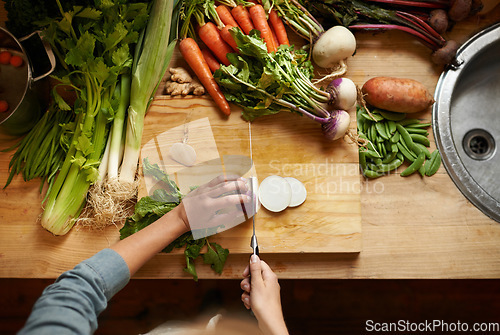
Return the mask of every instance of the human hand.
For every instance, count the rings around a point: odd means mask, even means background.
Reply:
[[[289,334],[285,324],[283,316],[280,295],[280,286],[276,275],[266,262],[260,260],[258,256],[252,254],[249,266],[246,267],[243,273],[244,278],[240,285],[243,291],[242,300],[246,308],[252,310],[258,321],[260,329],[267,335]]]
[[[185,210],[186,216],[195,239],[207,236],[206,228],[211,228],[220,226],[225,230],[245,221],[249,216],[253,215],[250,204],[252,199],[251,195],[247,194],[248,188],[246,181],[242,178],[236,175],[229,175],[225,176],[221,175],[194,190],[186,195],[182,201]],[[199,236],[194,236],[198,234],[203,234]]]

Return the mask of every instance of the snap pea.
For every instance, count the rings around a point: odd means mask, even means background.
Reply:
[[[365,118],[364,119],[361,115],[360,109],[358,109],[356,113],[356,116],[357,128],[359,132],[363,132],[364,126],[365,123],[367,122]]]
[[[385,118],[385,119],[393,121],[398,121],[402,120],[406,118],[406,114],[404,113],[399,113],[382,110],[378,110],[376,111]]]
[[[376,151],[370,150],[366,150],[365,152],[365,156],[368,158],[372,158],[374,159],[379,158],[382,156]]]
[[[417,119],[404,119],[396,122],[399,124],[403,126],[411,125],[415,124],[419,124],[421,122]]]
[[[383,151],[383,148],[384,146],[382,142],[377,142],[377,146],[378,152],[379,152],[381,156],[384,156],[385,155]]]
[[[370,125],[369,122],[365,122],[363,125],[363,132],[366,134],[369,130]]]
[[[389,140],[392,136],[392,134],[389,127],[388,122],[389,121],[384,121],[384,125],[385,131],[388,136],[387,140],[388,138]]]
[[[427,147],[420,143],[416,142],[413,144],[417,147],[421,149],[420,150],[424,152],[426,156],[427,159],[430,159],[431,155],[431,154]]]
[[[374,124],[378,133],[383,139],[389,139],[390,137],[387,133],[385,127],[385,122],[378,122]]]
[[[402,165],[403,161],[397,158],[387,164],[381,164],[377,165],[377,169],[376,172],[387,172],[392,171],[396,169],[400,166]]]
[[[396,144],[399,150],[399,151],[408,161],[412,162],[416,159],[415,158],[401,143],[402,142],[399,142]]]
[[[389,129],[389,134],[391,135],[395,133],[397,129],[396,127],[396,123],[394,121],[390,120],[386,122],[388,123],[387,124]]]
[[[388,153],[392,152],[392,143],[389,141],[385,141],[384,144],[386,151],[386,153]]]
[[[430,135],[426,129],[421,128],[405,127],[406,130],[411,134],[418,134],[426,136]]]
[[[374,171],[369,169],[365,169],[363,172],[363,173],[365,177],[373,179],[376,178],[383,176],[383,173]]]
[[[399,133],[400,133],[401,137],[406,145],[407,148],[410,149],[413,147],[413,141],[409,133],[408,132],[402,125],[398,124],[396,126]],[[400,141],[401,143],[401,140]]]
[[[383,164],[387,164],[391,162],[395,159],[396,159],[397,153],[398,152],[391,152],[383,158],[382,162]]]
[[[409,134],[413,142],[421,143],[422,144],[428,147],[430,146],[430,142],[428,138],[425,136],[418,134]]]
[[[359,136],[359,137],[369,142],[367,144],[367,149],[370,150],[377,152],[377,155],[380,157],[376,148],[372,141],[367,138],[368,137],[363,134]]]
[[[404,177],[404,176],[408,176],[412,174],[420,169],[425,160],[425,155],[423,152],[418,155],[418,156],[409,167],[402,171],[400,175]]]
[[[376,135],[377,133],[375,124],[371,124],[370,127],[368,134],[371,141],[376,142],[377,135]]]
[[[431,176],[437,172],[441,164],[441,157],[439,152],[437,149],[432,152],[431,157],[427,163],[426,162],[425,175],[427,176]]]
[[[366,169],[366,150],[361,150],[360,148],[359,153],[359,163],[362,170]]]
[[[391,137],[390,141],[393,143],[397,143],[399,141],[400,137],[400,136],[399,132],[395,132],[393,136]]]
[[[401,159],[399,160],[404,160],[405,159],[404,155],[400,152],[398,152],[396,156],[397,156],[397,158]]]
[[[375,171],[375,173],[378,169],[378,166],[374,163],[367,163],[367,170]]]
[[[419,154],[423,152],[423,150],[418,146],[417,146],[415,142],[413,143],[412,144],[411,150],[410,148],[407,148],[410,152],[414,154],[415,157],[418,157]]]
[[[370,121],[381,121],[385,119],[381,116],[381,115],[373,113],[370,114],[373,116],[371,116],[367,113],[363,112],[362,111],[361,116]]]
[[[425,165],[429,164],[428,163],[428,161],[424,161],[424,162],[421,167],[420,167],[418,171],[421,176],[424,177],[425,175]]]
[[[391,146],[391,150],[392,152],[396,152],[396,154],[399,150],[396,144],[392,144]]]
[[[426,128],[432,125],[430,124],[432,123],[417,122],[419,123],[412,123],[407,125],[407,128]]]

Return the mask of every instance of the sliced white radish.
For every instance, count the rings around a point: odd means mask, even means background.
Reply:
[[[191,166],[195,164],[196,160],[196,153],[193,147],[188,144],[184,143],[174,143],[170,149],[169,153],[172,159],[181,164],[185,166]]]
[[[297,179],[292,177],[285,177],[284,179],[290,184],[292,193],[290,202],[289,207],[296,207],[302,204],[306,199],[307,195],[307,191],[303,183]]]
[[[268,210],[272,212],[278,212],[282,211],[288,207],[290,203],[292,192],[290,184],[283,178],[275,175],[271,175],[266,178],[260,183],[259,190],[259,200],[262,206]]]

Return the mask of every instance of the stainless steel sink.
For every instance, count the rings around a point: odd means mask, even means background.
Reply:
[[[461,47],[457,53],[458,65],[445,70],[440,77],[436,89],[435,98],[436,102],[433,108],[433,128],[437,146],[442,156],[443,164],[456,185],[465,196],[477,207],[487,215],[500,223],[500,153],[498,147],[500,143],[500,23],[486,29],[474,36]]]

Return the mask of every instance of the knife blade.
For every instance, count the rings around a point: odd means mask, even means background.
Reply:
[[[252,205],[252,209],[253,215],[252,219],[253,225],[253,233],[251,239],[250,245],[252,249],[252,254],[259,256],[259,248],[257,239],[256,234],[255,223],[255,219],[257,211],[257,202],[256,195],[254,192],[256,184],[256,177],[251,175],[250,180],[250,184],[252,199],[251,203]],[[254,163],[253,158],[252,141],[251,122],[248,122],[249,128],[249,143],[250,157],[253,167]]]

